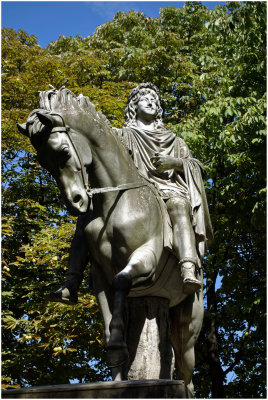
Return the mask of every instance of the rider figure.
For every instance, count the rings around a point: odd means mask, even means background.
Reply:
[[[163,124],[159,92],[156,86],[150,83],[144,83],[135,88],[130,94],[125,112],[125,123],[123,129],[113,129],[114,133],[119,136],[130,153],[136,166],[143,177],[153,183],[161,197],[164,201],[171,221],[173,233],[173,252],[177,258],[183,282],[183,289],[186,294],[191,294],[203,288],[201,282],[197,277],[206,248],[212,237],[212,232],[202,177],[202,164],[197,160],[193,158],[185,142],[173,133],[166,130]],[[87,248],[83,234],[83,229],[90,219],[89,214],[79,217],[75,234],[72,242],[66,282],[59,290],[50,293],[47,298],[52,301],[59,301],[74,305],[77,301],[77,292],[83,277],[83,272],[89,260]]]

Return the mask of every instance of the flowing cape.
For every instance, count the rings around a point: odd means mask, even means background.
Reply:
[[[161,129],[154,131],[148,131],[134,126],[119,129],[114,129],[131,155],[139,173],[154,184],[161,196],[165,198],[178,195],[186,198],[190,201],[191,207],[191,211],[192,223],[196,237],[197,247],[201,259],[203,258],[205,250],[211,243],[213,239],[212,229],[202,177],[203,168],[201,163],[197,159],[193,158],[186,143],[172,132],[165,129]],[[183,162],[183,174],[172,169],[161,173],[158,172],[151,162],[151,157],[156,153],[163,155],[168,155],[177,158],[181,158]]]

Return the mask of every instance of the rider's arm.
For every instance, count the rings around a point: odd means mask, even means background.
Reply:
[[[192,161],[194,166],[202,169],[202,165],[199,161],[192,157],[192,155],[186,143],[181,138],[177,138],[177,142],[175,145],[175,157],[171,156],[163,155],[160,153],[156,153],[151,159],[154,166],[158,172],[163,172],[172,169],[184,175],[184,164],[187,160]]]

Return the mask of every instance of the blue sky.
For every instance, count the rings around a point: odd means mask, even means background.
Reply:
[[[97,26],[111,20],[118,11],[128,12],[130,10],[140,11],[153,18],[159,16],[159,9],[167,6],[182,7],[185,3],[182,1],[1,1],[2,15],[2,27],[17,29],[21,29],[37,37],[40,46],[45,47],[50,41],[57,40],[60,34],[66,36],[75,36],[78,34],[85,37],[93,34]],[[203,4],[210,9],[214,8],[218,4],[226,4],[222,1],[204,1]]]

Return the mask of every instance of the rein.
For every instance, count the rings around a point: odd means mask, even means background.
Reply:
[[[71,128],[63,126],[65,127],[56,127],[52,128],[51,133],[56,132],[62,132],[66,133],[75,151],[81,167],[81,172],[84,185],[84,187],[89,198],[92,199],[94,195],[99,194],[101,194],[109,192],[122,191],[130,189],[139,188],[139,187],[148,186],[147,182],[143,183],[128,183],[119,185],[115,187],[111,187],[95,188],[89,189],[85,177],[85,172],[80,157],[74,144],[70,134],[69,133],[70,129]]]
[[[86,191],[90,199],[91,197],[92,199],[93,195],[105,193],[109,192],[120,191],[137,188],[145,186],[148,186],[147,183],[125,183],[127,184],[122,184],[115,187],[94,188],[92,189],[87,188]]]

